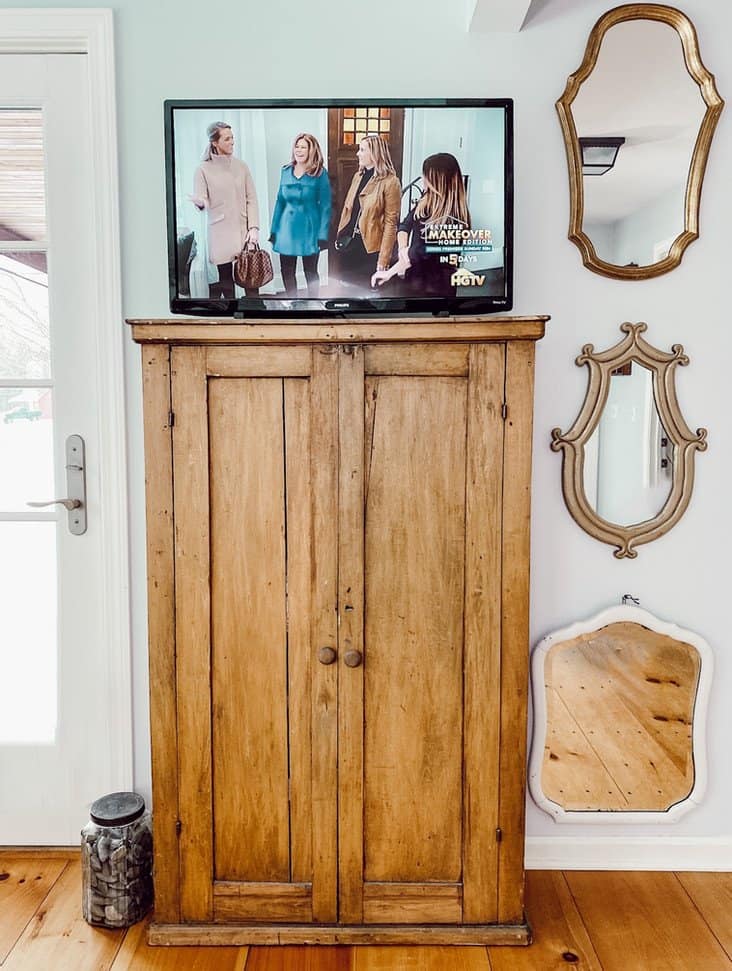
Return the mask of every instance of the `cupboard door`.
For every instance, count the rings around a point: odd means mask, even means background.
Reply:
[[[501,639],[501,526],[505,344],[406,345],[353,348],[341,358],[340,593],[340,921],[348,923],[477,923],[497,920]]]
[[[319,662],[319,648],[336,646],[337,358],[316,348],[190,348],[173,349],[174,466],[176,543],[177,671],[181,787],[180,810],[181,909],[183,921],[296,921],[335,920],[336,870],[336,666]]]

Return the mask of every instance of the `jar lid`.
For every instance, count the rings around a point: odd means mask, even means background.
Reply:
[[[138,794],[133,792],[115,792],[101,797],[92,803],[90,813],[91,820],[95,823],[105,826],[119,826],[128,824],[139,818],[143,814],[145,807],[144,799]]]

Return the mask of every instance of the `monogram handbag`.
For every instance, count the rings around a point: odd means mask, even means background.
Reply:
[[[262,250],[257,244],[248,243],[233,261],[233,274],[236,284],[243,288],[250,289],[255,289],[263,286],[272,280],[274,276],[271,259],[268,253]]]

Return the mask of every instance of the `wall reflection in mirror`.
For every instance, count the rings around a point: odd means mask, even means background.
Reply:
[[[583,231],[589,236],[598,256],[606,262],[622,266],[655,264],[666,257],[673,241],[683,232],[686,183],[698,131],[706,109],[697,86],[687,73],[678,34],[670,25],[655,21],[631,21],[618,24],[605,34],[594,70],[581,89],[572,107],[579,139],[612,136],[624,138],[613,167],[600,176],[583,175],[584,200]]]
[[[699,196],[709,146],[723,102],[716,91],[713,78],[701,62],[694,26],[680,11],[658,4],[638,4],[612,9],[599,20],[590,36],[582,66],[568,81],[564,94],[557,104],[566,142],[569,162],[572,212],[569,235],[582,251],[585,264],[597,272],[624,278],[642,278],[672,269],[680,261],[683,250],[697,235]]]
[[[656,813],[683,812],[680,806],[685,800],[699,801],[705,780],[703,760],[703,713],[711,670],[705,670],[705,692],[699,691],[703,665],[711,668],[711,652],[698,636],[663,622],[637,607],[618,607],[546,639],[535,651],[533,666],[536,724],[530,774],[533,795],[538,804],[556,817],[566,813]]]
[[[630,525],[650,520],[659,513],[667,501],[672,487],[673,446],[659,416],[653,393],[652,371],[637,362],[629,361],[611,373],[608,397],[600,421],[587,442],[583,470],[585,494],[590,505],[600,517],[612,523]]]

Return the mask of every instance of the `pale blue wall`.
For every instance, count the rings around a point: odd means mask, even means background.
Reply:
[[[532,510],[531,641],[633,594],[652,612],[703,634],[713,646],[716,663],[708,732],[710,779],[706,801],[675,826],[652,827],[557,825],[529,803],[528,838],[593,836],[710,838],[729,835],[732,782],[728,767],[732,720],[732,659],[727,611],[732,523],[728,490],[732,477],[732,424],[729,420],[729,362],[732,358],[732,329],[729,324],[729,229],[732,219],[728,158],[732,157],[732,110],[725,108],[712,147],[702,198],[701,233],[676,271],[649,281],[613,281],[583,269],[579,252],[566,238],[569,214],[566,156],[554,105],[571,73],[580,65],[589,30],[610,4],[605,0],[547,0],[534,4],[526,27],[518,34],[466,34],[458,0],[338,0],[184,3],[171,0],[119,0],[115,4],[118,90],[124,311],[127,316],[165,316],[168,311],[162,105],[165,98],[276,97],[512,97],[515,101],[515,314],[551,313],[546,338],[537,345]],[[709,427],[709,452],[698,456],[694,496],[681,522],[665,536],[642,548],[634,561],[617,561],[610,548],[585,535],[568,516],[561,493],[560,457],[548,449],[552,427],[570,427],[585,395],[586,371],[573,363],[586,342],[601,350],[617,342],[622,320],[647,321],[649,341],[664,349],[683,343],[691,363],[678,371],[679,397],[689,425]],[[127,342],[127,364],[137,783],[145,791],[149,784],[146,672],[144,493],[138,348]],[[687,0],[683,8],[695,23],[705,64],[715,74],[722,96],[732,98],[732,7],[717,0]],[[35,3],[14,0],[2,6],[33,7]],[[69,0],[44,5],[66,7]]]

